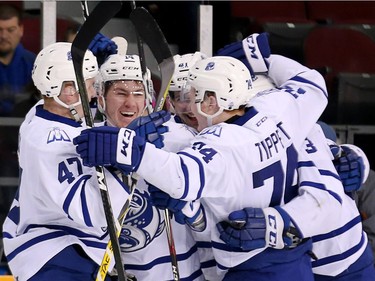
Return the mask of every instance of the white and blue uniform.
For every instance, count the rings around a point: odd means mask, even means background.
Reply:
[[[173,280],[171,260],[165,226],[164,216],[163,212],[152,204],[148,190],[148,186],[142,178],[138,182],[123,228],[121,239],[122,256],[126,271],[135,275],[138,280],[146,281],[161,280]],[[180,280],[205,280],[202,273],[196,243],[192,235],[192,230],[185,225],[178,224],[172,217],[171,222],[177,257]],[[170,151],[178,151],[184,147],[189,140],[193,139],[196,133],[193,129],[183,124],[177,124],[173,118],[164,124],[168,127],[168,132],[164,134],[164,145],[163,150]]]
[[[327,213],[322,206],[313,206],[308,207],[307,203],[297,203],[303,199],[300,196],[295,198],[293,202],[281,207],[291,216],[293,220],[298,226],[302,234],[306,237],[312,237],[313,245],[313,252],[319,260],[312,260],[312,265],[313,271],[317,278],[326,276],[333,277],[345,271],[362,256],[367,246],[367,235],[363,232],[359,213],[353,200],[342,192],[343,189],[342,184],[332,163],[332,154],[327,144],[326,139],[319,125],[315,125],[308,135],[303,148],[309,155],[303,159],[299,159],[299,175],[308,174],[310,172],[302,171],[303,167],[307,168],[311,165],[318,167],[322,183],[334,194],[339,194],[341,205],[341,212],[339,213],[333,209],[328,213],[333,214],[330,221],[327,221]],[[260,95],[253,99],[252,104],[259,112],[264,112],[272,108],[269,114],[275,117],[282,113],[282,107],[277,99],[266,99]],[[318,217],[316,212],[308,212],[316,207],[322,212]],[[371,257],[367,257],[365,262],[363,257],[359,262],[371,263]],[[270,72],[270,78],[275,79]],[[300,157],[304,151],[299,151]],[[362,267],[355,267],[358,270]],[[245,124],[244,126],[253,126]],[[303,129],[302,123],[300,128]]]
[[[89,258],[99,265],[102,260],[109,236],[95,168],[89,168],[83,165],[72,141],[85,127],[73,120],[53,114],[45,110],[41,105],[31,109],[30,113],[20,128],[19,151],[20,179],[19,189],[3,227],[4,249],[12,273],[19,280],[27,280],[40,270],[48,261],[69,246],[75,244],[80,245]],[[114,216],[118,216],[121,208],[129,196],[129,190],[117,177],[108,170],[104,169]],[[110,269],[114,266],[112,262]]]
[[[368,242],[367,235],[363,230],[360,215],[354,200],[348,196],[341,196],[343,209],[340,214],[334,216],[337,220],[336,228],[328,232],[317,235],[312,235],[313,247],[313,251],[318,260],[312,260],[312,265],[316,280],[327,280],[328,276],[333,278],[328,280],[357,280],[357,274],[362,274],[360,280],[374,280],[375,276],[375,269],[368,269],[369,271],[365,273],[360,273],[360,271],[368,267],[372,267],[373,261],[370,249],[367,248]],[[341,181],[332,163],[332,155],[320,126],[316,125],[305,141],[305,149],[311,159],[319,169],[320,173],[331,190],[335,187],[341,189]],[[340,274],[345,275],[347,279],[338,279],[338,277],[343,278]],[[305,226],[309,229],[309,222],[305,222]],[[317,228],[314,224],[312,231]],[[348,270],[351,265],[353,269]]]
[[[147,145],[141,163],[137,172],[149,182],[176,198],[189,201],[200,198],[205,209],[209,209],[212,226],[221,221],[226,220],[229,213],[249,206],[260,208],[271,206],[282,205],[296,196],[299,190],[287,188],[296,180],[297,152],[302,146],[305,138],[316,122],[327,104],[327,95],[323,78],[318,73],[284,57],[273,55],[270,59],[269,76],[281,87],[260,95],[259,102],[266,102],[270,105],[266,111],[258,111],[253,107],[248,108],[244,116],[230,120],[230,124],[222,123],[206,128],[191,142],[190,146],[175,154],[164,152]],[[221,240],[216,229],[211,227],[210,232],[214,255],[220,269],[234,268],[265,250],[265,248],[244,252],[230,250]],[[313,202],[330,201],[332,210],[341,209],[340,195],[331,193],[322,185],[318,188],[307,184],[304,188],[304,198]],[[278,107],[276,114],[271,104]],[[244,128],[244,123],[251,124]]]

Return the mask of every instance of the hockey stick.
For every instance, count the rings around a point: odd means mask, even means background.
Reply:
[[[118,46],[117,53],[125,56],[127,52],[128,47],[128,43],[126,39],[124,37],[116,36],[111,39],[111,40]]]
[[[156,59],[161,73],[161,86],[154,111],[159,111],[163,108],[168,92],[170,82],[174,72],[174,62],[173,57],[163,33],[154,18],[150,15],[146,9],[142,8],[136,8],[133,0],[132,5],[133,10],[130,15],[130,19],[134,25],[139,36],[137,36],[138,48],[140,56],[144,56],[142,39],[147,43]],[[167,239],[171,258],[173,280],[180,280],[175,246],[171,224],[169,211],[165,209],[164,214],[165,218]],[[142,67],[142,72],[147,70],[145,64],[143,69]]]
[[[173,75],[174,69],[174,60],[166,40],[163,33],[154,18],[150,15],[148,11],[142,7],[139,7],[132,11],[129,17],[143,41],[148,45],[157,61],[161,74],[161,87],[157,98],[156,105],[154,110],[158,111],[162,109],[164,105],[168,92],[170,81]]]
[[[82,67],[83,67],[84,56],[92,40],[105,24],[119,12],[122,6],[121,1],[100,1],[91,14],[82,25],[77,35],[72,44],[71,52],[82,105],[85,119],[87,127],[93,127],[94,123],[89,104],[88,96],[85,84]],[[115,221],[111,205],[103,167],[98,166],[96,169],[97,177],[105,215],[107,223],[111,246],[114,254],[116,269],[118,273],[119,280],[124,281],[126,280],[124,269],[121,259],[120,248],[117,236],[117,229],[119,229],[119,225],[116,225],[117,221]],[[99,269],[98,276],[103,278],[96,280],[104,280],[106,274],[108,270],[109,262],[103,259],[102,263]],[[85,16],[88,14],[86,5],[84,5]]]
[[[137,29],[135,29],[137,44],[138,53],[140,61],[141,69],[146,92],[146,105],[148,113],[150,114],[153,109],[152,108],[152,97],[150,91],[150,84],[147,78],[147,71],[146,62],[142,38],[139,35]],[[130,1],[131,9],[133,11],[137,8],[136,6],[136,2],[133,0]]]
[[[89,11],[87,1],[80,1],[83,14],[84,21],[85,20],[89,17]]]

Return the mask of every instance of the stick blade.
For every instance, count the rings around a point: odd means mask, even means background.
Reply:
[[[174,63],[173,56],[171,52],[167,41],[162,31],[157,23],[150,13],[146,9],[142,7],[138,7],[132,11],[129,17],[136,29],[139,35],[143,40],[149,47],[155,58],[159,66],[161,77],[161,85],[159,93],[156,102],[155,111],[158,111],[162,109],[167,96],[170,82],[174,72]]]
[[[80,29],[77,35],[72,43],[72,55],[74,60],[74,54],[78,54],[82,56],[82,60],[88,47],[92,40],[95,36],[105,25],[111,19],[121,10],[122,6],[122,1],[100,1],[95,7],[88,18],[83,24]]]
[[[174,71],[175,66],[173,57],[170,57],[166,59],[158,66],[160,67],[161,79],[161,84],[159,93],[157,99],[155,109],[155,111],[159,111],[163,109],[164,104],[167,97],[170,84]]]
[[[126,55],[128,47],[128,43],[126,39],[124,37],[116,36],[111,39],[117,45],[118,49],[117,48],[117,53],[121,55]]]
[[[88,97],[83,74],[83,69],[82,71],[84,57],[89,45],[95,36],[107,23],[113,17],[121,10],[122,5],[122,1],[102,1],[97,4],[92,12],[83,24],[72,43],[71,52],[74,69],[78,85],[77,84],[82,102],[86,123],[89,127],[93,127],[93,120],[89,104]]]
[[[132,11],[129,17],[136,29],[138,33],[146,44],[149,46],[158,64],[162,64],[163,60],[172,56],[168,43],[164,35],[159,26],[155,20],[152,16],[144,7],[139,7]]]

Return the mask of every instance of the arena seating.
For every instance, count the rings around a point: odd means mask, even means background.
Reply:
[[[25,48],[37,54],[41,49],[41,20],[40,22],[41,17],[38,15],[26,15],[23,21],[24,25],[24,33],[23,37],[21,41]],[[59,42],[65,41],[65,36],[67,29],[71,26],[79,24],[72,19],[61,16],[57,18],[56,27],[56,41]]]
[[[251,21],[268,22],[266,21],[279,22],[283,22],[287,21],[296,22],[303,22],[307,20],[305,9],[305,3],[302,1],[231,1],[231,13],[233,17],[246,17],[251,19]]]
[[[370,125],[374,124],[375,116],[375,74],[361,73],[338,73],[338,115],[337,120],[339,124],[362,125]]]
[[[272,52],[288,57],[302,63],[304,58],[303,47],[304,41],[308,34],[316,25],[316,23],[312,22],[296,23],[298,22],[266,22],[262,24],[263,31],[269,33],[269,40]]]
[[[375,2],[371,1],[305,1],[307,17],[308,19],[324,23],[333,23],[337,24],[342,23],[348,23],[353,24],[357,23],[362,24],[375,24]]]
[[[303,43],[304,39],[308,33],[317,23],[308,19],[306,14],[305,3],[302,1],[231,1],[232,17],[232,22],[236,23],[235,29],[241,29],[242,37],[245,37],[254,32],[268,32],[271,49],[275,53],[287,56],[302,63],[303,55]],[[232,28],[232,32],[238,32]]]
[[[361,73],[375,73],[375,41],[365,34],[357,30],[342,28],[331,25],[327,26],[321,26],[313,29],[308,35],[304,43],[304,62],[308,67],[323,70],[323,74],[326,80],[327,87],[329,94],[329,104],[324,114],[325,121],[331,123],[336,123],[338,98],[337,95],[337,75],[342,72]]]

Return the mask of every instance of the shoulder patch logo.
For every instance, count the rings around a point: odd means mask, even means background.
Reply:
[[[52,128],[48,135],[47,144],[56,141],[64,141],[69,142],[71,141],[67,133],[63,130],[57,127],[53,127],[55,128]]]

